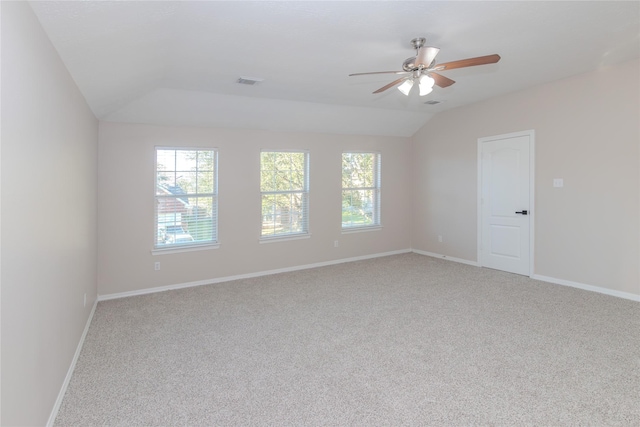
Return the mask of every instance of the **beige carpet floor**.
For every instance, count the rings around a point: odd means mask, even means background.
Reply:
[[[394,256],[116,300],[99,302],[72,379],[55,422],[59,426],[376,426],[546,425],[640,426],[640,303],[538,281],[517,275],[459,264],[410,253]]]

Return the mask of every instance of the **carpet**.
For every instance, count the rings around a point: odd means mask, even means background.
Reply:
[[[54,425],[61,426],[216,426],[524,425],[640,425],[640,303],[539,281],[518,275],[461,264],[411,253],[380,258],[101,302],[97,306],[88,334]]]

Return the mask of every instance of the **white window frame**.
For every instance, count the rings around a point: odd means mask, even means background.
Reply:
[[[374,156],[373,167],[374,186],[370,187],[341,187],[341,201],[343,191],[373,191],[372,224],[360,225],[344,225],[341,221],[342,229],[342,234],[353,233],[367,231],[379,230],[382,228],[381,215],[381,153],[377,151],[366,151],[348,150],[342,152],[341,159],[341,173],[344,172],[342,164],[344,155],[349,154],[370,154]],[[341,203],[341,216],[344,211],[344,208]]]
[[[154,218],[153,247],[152,254],[157,255],[207,249],[215,249],[219,247],[218,236],[218,225],[219,221],[218,212],[218,158],[219,156],[217,148],[203,147],[157,146],[154,149]],[[157,190],[158,184],[157,180],[158,174],[158,152],[162,150],[209,152],[213,152],[213,174],[214,184],[212,193],[193,193],[170,195],[158,195]],[[212,240],[202,241],[187,242],[158,244],[159,223],[158,225],[159,215],[158,209],[160,205],[159,199],[173,199],[194,198],[192,197],[204,198],[211,197],[212,209]]]
[[[287,240],[294,240],[308,238],[310,237],[309,224],[309,171],[310,155],[309,150],[293,149],[261,149],[259,160],[260,180],[259,184],[260,196],[260,218],[259,243],[266,243]],[[277,191],[263,191],[261,187],[262,167],[262,153],[295,153],[304,154],[304,175],[303,184],[304,188],[301,190]],[[263,235],[263,197],[267,195],[292,194],[297,194],[302,193],[303,208],[302,231],[297,232],[291,231],[268,235]]]

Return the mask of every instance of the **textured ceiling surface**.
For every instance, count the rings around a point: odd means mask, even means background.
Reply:
[[[369,1],[344,2],[272,1],[169,1],[153,2],[131,1],[46,1],[29,3],[96,116],[104,120],[178,125],[217,126],[338,133],[410,136],[437,112],[640,57],[640,3],[636,1],[509,2]],[[420,98],[415,89],[408,98],[394,89],[373,96],[372,92],[397,77],[393,75],[348,77],[349,73],[400,70],[404,59],[416,55],[409,42],[414,37],[426,37],[427,44],[441,48],[436,63],[498,53],[503,59],[497,64],[446,71],[442,73],[458,83],[445,89],[436,87],[431,94]],[[235,83],[241,75],[265,79],[253,87]],[[443,101],[434,106],[423,104],[428,100]]]

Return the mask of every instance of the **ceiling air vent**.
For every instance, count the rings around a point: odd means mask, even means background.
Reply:
[[[427,101],[423,104],[430,105],[436,105],[442,102],[443,101],[432,100],[428,100],[430,101]]]
[[[259,78],[250,77],[246,77],[240,76],[242,77],[238,78],[237,83],[241,84],[250,85],[255,85],[263,81],[265,79]]]

